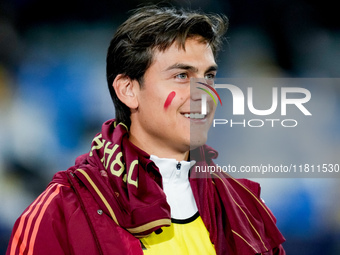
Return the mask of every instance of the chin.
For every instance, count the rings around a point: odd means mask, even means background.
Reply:
[[[191,136],[190,143],[190,150],[196,149],[197,148],[205,144],[207,140],[207,136],[201,135],[203,136]]]

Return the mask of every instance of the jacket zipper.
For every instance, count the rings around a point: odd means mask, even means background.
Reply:
[[[177,168],[176,172],[176,176],[179,176],[180,174],[181,167],[181,163],[179,161],[176,165],[176,170]]]

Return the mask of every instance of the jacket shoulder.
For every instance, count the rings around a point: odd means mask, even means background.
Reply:
[[[85,218],[80,208],[79,202],[74,191],[63,174],[63,172],[59,172],[55,176],[52,181],[42,193],[31,203],[17,220],[14,225],[6,254],[49,254],[53,255],[70,253],[69,248],[73,246],[68,225],[76,219],[81,227],[85,229],[88,225],[84,223]]]
[[[60,205],[61,197],[68,192],[69,187],[58,183],[51,183],[40,196],[38,196],[16,221],[12,231],[10,242],[6,254],[46,254],[63,254],[64,247],[68,247],[68,240],[62,235],[66,233],[65,222],[65,215]]]
[[[254,193],[259,199],[260,197],[261,191],[261,187],[260,184],[254,181],[247,179],[236,179],[236,181],[237,181],[244,186]]]

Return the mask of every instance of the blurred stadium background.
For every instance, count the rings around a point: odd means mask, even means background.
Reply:
[[[72,165],[76,156],[88,152],[91,139],[99,130],[102,122],[114,117],[114,110],[107,88],[105,76],[105,60],[107,47],[116,27],[128,16],[128,11],[144,3],[156,3],[160,1],[129,0],[125,1],[105,0],[90,1],[70,0],[49,1],[37,0],[0,0],[0,254],[5,253],[11,230],[15,220],[46,186],[55,172],[65,169]],[[225,13],[230,18],[230,28],[227,35],[228,43],[219,58],[220,74],[226,77],[270,76],[275,77],[340,77],[340,17],[333,1],[297,0],[178,0],[168,2],[176,6],[189,7],[207,12]],[[284,246],[288,255],[340,254],[340,179],[260,179],[263,197],[278,219],[278,225],[287,240]],[[340,114],[340,106],[337,100],[336,112]],[[334,135],[340,132],[337,128]]]

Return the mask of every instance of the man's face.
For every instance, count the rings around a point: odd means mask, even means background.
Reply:
[[[144,80],[142,88],[137,90],[138,106],[137,110],[133,110],[131,116],[130,140],[138,146],[147,152],[162,157],[181,158],[180,154],[183,154],[192,148],[202,145],[206,142],[208,130],[212,123],[215,107],[212,101],[207,96],[207,105],[208,113],[204,116],[198,116],[201,112],[201,94],[205,93],[198,89],[194,90],[190,87],[190,78],[204,78],[209,81],[215,77],[217,68],[212,51],[209,45],[200,41],[196,38],[186,39],[185,50],[181,48],[175,43],[169,48],[163,52],[155,50],[152,63],[145,73]]]

